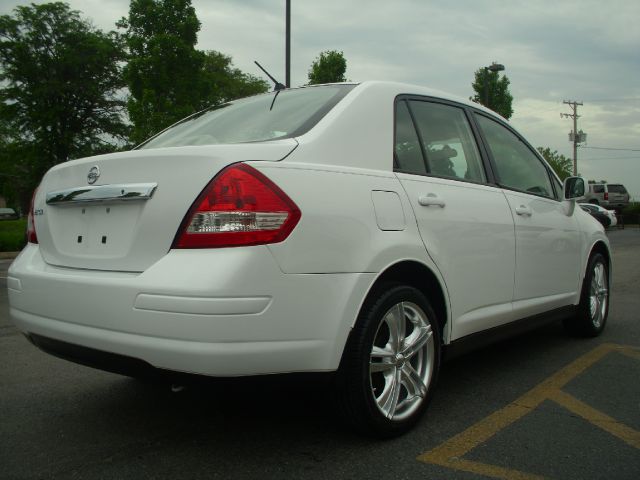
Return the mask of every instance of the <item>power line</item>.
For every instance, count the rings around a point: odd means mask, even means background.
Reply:
[[[624,156],[620,157],[599,157],[587,158],[581,157],[582,160],[586,161],[597,160],[595,161],[606,160],[631,160],[640,159],[640,157],[636,156],[632,156],[626,157],[628,156]]]
[[[640,152],[640,149],[634,149],[616,148],[602,147],[598,147],[580,146],[580,148],[589,149],[604,150],[623,151],[627,151]]]
[[[640,97],[621,97],[620,98],[616,98],[594,99],[587,100],[591,103],[604,103],[608,102],[633,101],[640,101]]]

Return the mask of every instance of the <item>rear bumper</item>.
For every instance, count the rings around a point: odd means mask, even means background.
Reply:
[[[283,274],[267,248],[262,246],[230,249],[172,251],[143,273],[106,272],[55,267],[43,262],[38,246],[29,245],[11,266],[8,276],[10,314],[16,326],[25,333],[139,360],[160,369],[216,376],[230,376],[309,371],[328,371],[337,369],[347,336],[360,308],[360,302],[373,279],[374,274],[337,274],[293,275]]]

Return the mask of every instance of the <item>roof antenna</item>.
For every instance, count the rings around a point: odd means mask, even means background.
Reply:
[[[286,86],[279,82],[272,76],[256,61],[253,62],[269,77],[269,79],[275,83],[274,91],[278,91],[286,89]]]

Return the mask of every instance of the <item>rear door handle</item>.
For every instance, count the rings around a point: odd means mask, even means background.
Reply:
[[[421,206],[438,206],[442,208],[446,207],[444,199],[433,193],[428,193],[430,194],[420,196],[418,201]]]
[[[532,211],[530,207],[523,205],[521,205],[515,209],[516,214],[520,216],[524,216],[529,217],[532,215]]]

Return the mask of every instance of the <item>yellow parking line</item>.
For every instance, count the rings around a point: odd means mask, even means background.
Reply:
[[[620,352],[621,353],[631,358],[638,360],[640,360],[640,350],[638,350],[630,348],[624,348],[626,349],[621,349]]]
[[[612,351],[618,351],[636,358],[639,352],[632,347],[612,344],[601,344],[548,378],[510,404],[486,417],[459,434],[451,438],[435,448],[419,456],[419,461],[496,478],[509,480],[532,479],[543,478],[535,475],[478,462],[469,461],[462,458],[467,453],[487,441],[500,431],[521,418],[536,408],[547,399],[553,400],[603,429],[639,449],[639,433],[561,391],[566,384],[585,371]]]
[[[456,470],[469,472],[489,477],[507,480],[544,480],[544,477],[520,471],[474,461],[470,461],[465,459],[459,459],[455,461],[455,466],[448,464],[443,466],[456,469]]]
[[[565,392],[560,391],[556,391],[551,394],[550,399],[595,425],[624,441],[635,448],[640,449],[640,432],[619,422],[613,418],[595,409]]]

